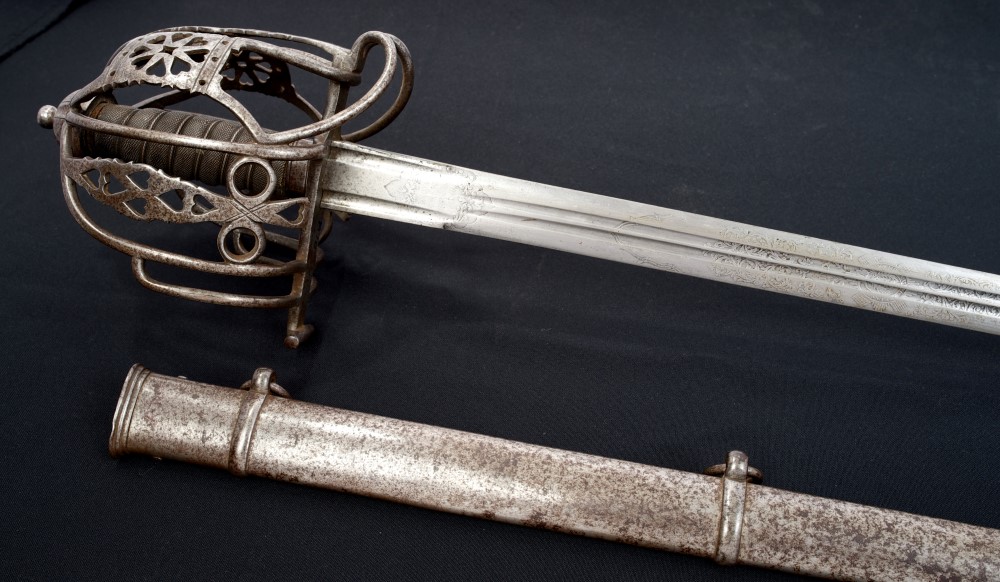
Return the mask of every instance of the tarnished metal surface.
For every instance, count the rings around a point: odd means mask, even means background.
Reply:
[[[290,307],[286,344],[296,346],[311,330],[304,318],[320,241],[330,229],[330,213],[367,215],[515,241],[771,291],[991,333],[1000,333],[1000,276],[647,205],[518,180],[352,145],[386,126],[404,107],[412,86],[412,67],[406,47],[393,36],[375,32],[363,34],[350,50],[302,37],[240,29],[184,28],[154,32],[126,42],[95,81],[68,97],[58,108],[44,107],[39,113],[39,124],[53,129],[62,142],[64,189],[69,209],[84,228],[101,241],[133,257],[133,273],[147,288],[190,299],[242,307]],[[114,235],[95,224],[78,203],[80,189],[132,219],[218,223],[217,244],[223,262],[206,261],[146,246]],[[147,260],[218,274],[246,277],[293,276],[292,290],[285,296],[264,297],[183,287],[150,279],[143,264]],[[244,89],[284,99],[313,119],[307,126],[280,131],[266,131],[233,94]],[[403,72],[399,93],[386,112],[367,128],[342,136],[339,126],[368,109],[388,88],[397,67]],[[378,45],[386,51],[386,65],[370,91],[348,107],[347,90],[358,82],[368,52]],[[296,91],[289,71],[294,67],[330,81],[326,107],[321,112]],[[160,110],[201,94],[225,106],[236,119],[224,122],[207,116]],[[115,104],[113,91],[137,83],[167,87],[171,91],[129,107]],[[267,243],[290,247],[297,253],[293,260],[279,261],[263,254]],[[270,40],[291,41],[324,51],[330,58],[274,44]],[[226,195],[216,194],[192,182],[226,185]],[[174,191],[181,194],[180,206],[165,202]],[[125,185],[121,192],[108,189],[112,178]],[[276,233],[275,228],[298,230],[297,237]],[[148,177],[148,188],[133,179],[140,175]]]
[[[745,510],[746,490],[750,473],[747,455],[740,451],[731,451],[722,475],[722,502],[718,532],[718,539],[715,560],[721,564],[737,564],[741,542],[742,530]],[[705,474],[712,474],[714,467],[710,467]]]
[[[238,475],[250,474],[386,499],[433,509],[713,558],[722,563],[740,563],[846,580],[995,580],[1000,578],[1000,531],[783,491],[748,482],[752,471],[743,452],[731,452],[722,478],[653,467],[294,401],[273,383],[272,371],[260,368],[241,391],[154,374],[137,365],[130,372],[117,406],[109,445],[112,456],[137,453],[225,468]]]
[[[747,492],[743,530],[739,561],[746,564],[780,569],[792,572],[849,580],[931,580],[935,581],[1000,580],[1000,531],[871,507],[750,485]]]
[[[134,275],[147,288],[183,298],[232,306],[290,308],[285,343],[294,348],[311,332],[303,314],[315,284],[312,273],[322,255],[316,246],[330,231],[331,212],[319,209],[317,173],[329,141],[364,139],[382,129],[403,109],[412,88],[412,66],[406,47],[393,36],[377,32],[362,34],[350,49],[296,36],[252,30],[187,27],[159,31],[135,38],[119,48],[97,79],[69,96],[56,108],[47,105],[39,111],[38,124],[53,130],[60,141],[64,196],[72,215],[93,237],[132,257]],[[85,210],[78,197],[82,191],[131,219],[184,224],[210,223],[217,226],[215,245],[222,260],[204,260],[124,238],[99,225]],[[288,294],[269,296],[195,288],[152,279],[146,271],[146,260],[212,274],[239,277],[291,277]],[[282,131],[265,130],[234,93],[252,91],[282,99],[309,116],[309,124]],[[340,126],[368,110],[388,89],[398,70],[402,78],[398,94],[382,116],[357,132],[341,135]],[[349,106],[346,99],[349,88],[359,83],[368,53],[377,45],[385,50],[385,65],[371,89]],[[293,67],[329,81],[325,107],[317,108],[298,92],[290,77]],[[211,98],[230,112],[231,120],[162,109],[197,96]],[[115,91],[135,85],[162,87],[165,92],[130,106],[117,104]],[[269,245],[288,248],[295,257],[264,253]],[[294,45],[280,47],[276,40]],[[223,194],[210,187],[223,186]]]

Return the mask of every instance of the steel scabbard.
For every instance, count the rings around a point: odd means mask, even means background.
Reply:
[[[274,383],[272,371],[262,368],[239,390],[156,374],[136,364],[127,377],[114,418],[109,450],[113,456],[136,453],[222,468],[239,475],[253,475],[379,498],[421,507],[712,558],[721,563],[739,563],[845,580],[1000,580],[1000,531],[770,488],[751,482],[756,473],[742,453],[734,452],[714,476],[660,468],[296,401]]]

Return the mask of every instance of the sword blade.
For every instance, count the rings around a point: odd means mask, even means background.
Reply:
[[[1000,276],[685,212],[487,173],[338,141],[324,162],[321,181],[322,208],[507,240],[713,280],[1000,335]]]

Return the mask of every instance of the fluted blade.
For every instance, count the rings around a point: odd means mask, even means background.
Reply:
[[[1000,334],[1000,276],[685,212],[521,180],[341,142],[336,144],[324,164],[322,182],[324,208],[508,240],[646,267],[985,332]]]

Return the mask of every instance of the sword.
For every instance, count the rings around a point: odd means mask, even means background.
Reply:
[[[780,490],[759,484],[762,474],[749,465],[745,453],[731,451],[726,464],[713,466],[702,475],[583,454],[291,400],[269,369],[261,368],[238,390],[160,375],[135,364],[129,372],[116,407],[109,447],[112,456],[140,454],[227,469],[237,475],[255,475],[379,498],[427,508],[711,558],[722,564],[744,564],[842,580],[996,580],[1000,575],[1000,531],[987,528]]]
[[[323,255],[318,244],[330,233],[334,216],[364,215],[491,237],[869,310],[995,334],[1000,333],[1000,276],[744,224],[506,177],[370,148],[354,143],[385,128],[402,110],[412,90],[412,62],[405,46],[390,34],[366,32],[349,49],[306,38],[246,29],[183,27],[159,31],[133,39],[120,48],[97,79],[66,98],[58,107],[46,106],[39,113],[39,124],[54,130],[60,142],[64,193],[70,212],[88,233],[131,257],[133,273],[143,286],[170,295],[211,303],[247,307],[288,307],[285,344],[296,348],[313,330],[304,317],[309,298],[315,289],[314,268]],[[215,224],[218,260],[209,260],[127,239],[98,224],[79,199],[82,191],[127,217],[145,221]],[[148,261],[231,277],[291,277],[288,294],[273,296],[197,288],[154,279],[145,268]],[[265,129],[235,95],[247,90],[282,99],[310,117],[308,125],[280,130]],[[314,74],[330,83],[324,108],[318,110],[292,85],[292,71]],[[359,83],[369,52],[379,46],[385,51],[385,65],[371,88],[348,106],[348,90]],[[364,114],[390,88],[398,71],[399,90],[385,113],[359,131],[343,132],[344,124]],[[207,97],[226,108],[231,120],[165,109],[194,97]],[[118,103],[115,92],[135,84],[165,87],[164,93],[129,106]],[[286,248],[286,257],[274,256],[275,248]]]

